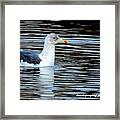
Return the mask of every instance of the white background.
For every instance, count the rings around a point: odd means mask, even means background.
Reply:
[[[113,5],[68,5],[70,6],[62,5],[7,5],[5,7],[5,114],[8,115],[67,115],[114,115],[115,113],[115,6]],[[19,61],[20,39],[20,20],[27,20],[100,20],[100,100],[64,100],[29,100],[23,101],[25,100],[20,100],[20,74]]]

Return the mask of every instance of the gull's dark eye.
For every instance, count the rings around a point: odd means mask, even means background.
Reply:
[[[53,39],[56,39],[56,37],[53,37]]]
[[[58,36],[53,36],[53,40],[56,41],[58,38]]]

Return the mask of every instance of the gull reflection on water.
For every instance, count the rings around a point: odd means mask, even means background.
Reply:
[[[54,67],[44,67],[40,68],[39,83],[39,90],[41,99],[49,99],[49,100],[54,98],[54,92],[53,94],[54,85],[53,87],[54,81]]]

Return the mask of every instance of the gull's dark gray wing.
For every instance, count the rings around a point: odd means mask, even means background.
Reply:
[[[23,60],[23,62],[26,62],[30,64],[30,63],[33,64],[39,64],[41,60],[39,57],[39,55],[35,53],[27,51],[20,51],[20,61]]]

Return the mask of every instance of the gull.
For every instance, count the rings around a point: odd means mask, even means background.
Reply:
[[[58,43],[63,43],[67,44],[68,42],[68,40],[64,40],[58,36],[58,35],[54,33],[51,33],[49,34],[45,37],[43,50],[42,51],[40,54],[30,51],[26,51],[22,50],[20,52],[20,66],[26,66],[41,67],[45,67],[54,66],[55,56],[55,45]]]

